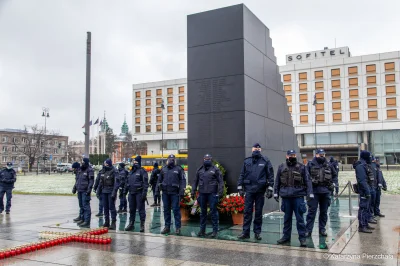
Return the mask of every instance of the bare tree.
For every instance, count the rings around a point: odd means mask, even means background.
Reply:
[[[44,128],[40,128],[36,125],[31,126],[24,126],[24,132],[21,137],[21,143],[19,143],[13,138],[13,144],[16,148],[16,149],[20,156],[25,155],[28,159],[28,168],[30,172],[34,163],[38,161],[39,158],[45,154],[46,150],[46,145],[54,136],[54,132],[50,135],[45,134]]]
[[[67,149],[68,155],[68,160],[72,162],[79,161],[83,153],[79,148],[75,147],[71,146],[73,145],[68,145]]]
[[[132,140],[132,135],[131,133],[127,133],[125,137],[125,141],[122,144],[122,154],[124,158],[129,158],[133,156],[134,155],[140,155],[147,154],[147,143],[143,141],[136,141]]]
[[[113,132],[113,129],[111,128],[107,128],[106,135],[106,143],[105,152],[111,156],[111,155],[117,148],[117,146],[115,142],[117,137]]]

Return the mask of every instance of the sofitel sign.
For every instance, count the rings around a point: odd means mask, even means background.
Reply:
[[[344,47],[340,48],[328,49],[317,51],[315,51],[298,54],[287,55],[287,62],[291,62],[311,60],[327,58],[338,57],[348,57],[350,56],[348,47]]]

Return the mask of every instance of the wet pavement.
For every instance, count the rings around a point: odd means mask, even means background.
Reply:
[[[358,265],[362,263],[373,265],[398,265],[399,239],[400,213],[397,207],[400,196],[384,196],[382,203],[382,210],[388,217],[381,218],[374,233],[370,235],[362,235],[357,232],[356,207],[350,217],[348,198],[341,198],[331,203],[327,228],[328,237],[320,237],[318,233],[318,224],[314,225],[313,237],[307,240],[307,248],[300,248],[294,219],[291,245],[279,246],[275,243],[282,236],[283,214],[277,211],[263,216],[262,241],[257,241],[252,238],[245,241],[238,241],[236,237],[241,233],[241,226],[233,226],[229,219],[221,219],[218,239],[198,238],[199,221],[196,217],[182,223],[182,236],[177,236],[173,233],[167,236],[159,234],[164,225],[162,209],[146,207],[146,233],[139,233],[139,217],[136,218],[135,229],[131,232],[123,231],[129,220],[129,214],[119,214],[117,220],[117,231],[108,233],[113,239],[112,245],[101,245],[82,243],[70,243],[0,261],[2,265],[121,265],[129,264],[140,265],[267,265],[297,265],[301,264],[316,265]],[[14,195],[11,215],[0,214],[0,249],[18,246],[26,243],[39,241],[39,231],[79,232],[79,228],[71,220],[77,216],[77,197],[55,196]],[[103,220],[94,216],[99,201],[93,197],[91,202],[92,210],[91,228],[102,226]],[[390,259],[361,255],[364,253],[371,255],[388,254],[394,257]],[[207,224],[207,233],[212,233],[211,224]],[[357,206],[357,198],[353,198],[352,205]]]

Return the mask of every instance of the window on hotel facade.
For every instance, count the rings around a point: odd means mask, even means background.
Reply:
[[[161,107],[157,107],[156,109],[156,113],[159,114],[163,113],[162,112],[162,108]]]
[[[179,130],[181,131],[185,130],[185,124],[183,123],[179,123]]]
[[[385,63],[385,71],[391,71],[395,70],[395,66],[394,62],[387,62],[389,63]]]
[[[370,64],[372,65],[367,65],[366,68],[366,72],[369,73],[375,73],[376,71],[376,65],[374,64]]]
[[[317,103],[316,106],[316,110],[319,111],[324,111],[324,103]]]
[[[184,86],[180,86],[182,87],[179,87],[179,94],[184,94],[185,92]]]
[[[162,116],[156,116],[156,121],[157,123],[161,123],[162,121]]]
[[[167,109],[167,113],[173,113],[173,106],[168,106]]]
[[[167,127],[167,131],[173,131],[173,124],[168,124]]]
[[[169,104],[173,104],[173,97],[167,97],[167,103]]]
[[[342,120],[342,114],[340,113],[337,113],[333,114],[333,121],[336,122],[341,122]]]
[[[367,91],[367,95],[370,96],[375,96],[377,95],[377,91],[376,87],[371,87],[373,88],[368,88]]]
[[[161,96],[162,94],[162,89],[158,89],[157,88],[156,93],[157,96]]]
[[[303,124],[307,124],[308,122],[308,115],[301,115],[300,118],[300,123]]]
[[[301,72],[303,73],[299,73],[299,80],[307,80],[307,73],[305,72]]]
[[[179,105],[179,112],[184,112],[185,110],[184,105]]]
[[[316,99],[321,100],[325,99],[324,98],[324,93],[323,92],[320,92],[315,94],[316,95]]]
[[[179,103],[183,103],[184,101],[184,96],[179,96]]]
[[[331,83],[332,88],[340,88],[341,87],[340,84],[340,80],[332,80]]]
[[[299,86],[299,91],[307,91],[307,83],[300,83]]]
[[[331,69],[331,76],[340,76],[340,69],[338,68],[336,69]]]
[[[394,86],[386,86],[386,95],[396,94],[396,87]]]
[[[332,105],[332,109],[335,110],[340,110],[341,108],[341,102],[333,102]]]
[[[395,109],[391,110],[387,110],[387,118],[390,119],[397,118],[397,110]]]
[[[173,122],[173,115],[167,115],[167,121],[169,122]]]
[[[358,109],[359,107],[359,102],[357,99],[356,101],[352,101],[348,102],[350,103],[350,109]]]
[[[354,75],[358,74],[358,67],[356,66],[352,67],[349,67],[348,70],[348,74],[350,75]]]
[[[292,86],[290,85],[284,85],[284,91],[287,92],[291,92],[292,90]]]
[[[351,121],[358,120],[359,120],[359,112],[350,112],[350,119]]]
[[[349,78],[349,86],[351,87],[358,86],[358,78]]]
[[[179,121],[184,121],[185,119],[185,115],[183,114],[179,114]]]
[[[292,113],[292,106],[290,104],[288,107],[289,112]]]
[[[161,125],[156,125],[156,130],[157,132],[161,132]]]
[[[376,84],[376,76],[368,76],[367,79],[367,85],[371,85]]]
[[[321,78],[323,78],[323,71],[322,70],[320,71],[315,71],[315,77],[316,79]]]
[[[378,119],[378,112],[376,111],[368,111],[368,119],[370,120],[374,120]]]
[[[292,95],[287,95],[285,96],[286,98],[288,103],[292,103]]]
[[[316,117],[317,123],[321,123],[325,122],[325,115],[323,114],[320,114],[316,115]]]
[[[377,108],[377,100],[375,99],[370,99],[366,102],[368,103],[368,108]]]
[[[332,94],[332,99],[337,99],[341,98],[341,91],[333,91]]]
[[[299,94],[300,103],[301,102],[307,102],[308,100],[308,95],[306,94]]]
[[[357,98],[358,96],[358,89],[352,89],[350,90],[349,91],[349,97],[352,98]]]
[[[151,106],[151,99],[146,99],[146,106]]]
[[[300,105],[300,113],[304,113],[308,112],[308,105],[306,104],[304,105]]]
[[[315,82],[315,90],[323,90],[324,88],[324,86],[323,81],[318,81],[320,82]]]
[[[291,82],[291,74],[287,74],[283,75],[283,81],[286,82]]]
[[[140,109],[135,109],[135,113],[136,115],[140,115]]]
[[[156,101],[157,105],[160,105],[162,102],[162,98],[157,98]]]
[[[151,117],[149,116],[150,117],[146,117],[146,123],[149,124],[151,123]]]
[[[173,93],[173,88],[169,88],[168,87],[167,92],[168,95],[172,95]]]
[[[386,98],[386,106],[396,106],[396,98]]]
[[[141,101],[140,100],[136,100],[135,102],[135,106],[137,107],[141,107],[140,106]]]
[[[146,93],[146,97],[151,97],[151,90],[147,90]]]
[[[151,127],[152,126],[148,125],[146,127],[146,133],[152,132],[151,131]]]
[[[135,119],[135,124],[140,124],[140,118],[138,117],[136,118]]]
[[[136,91],[138,92],[135,92],[135,96],[136,98],[140,98],[140,91]]]
[[[388,74],[386,75],[385,76],[385,81],[386,83],[390,83],[395,82],[395,74]]]
[[[140,126],[135,126],[135,133],[140,133]]]
[[[146,114],[151,114],[151,108],[146,108]]]

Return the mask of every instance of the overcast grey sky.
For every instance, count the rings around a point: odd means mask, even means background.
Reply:
[[[175,0],[162,1],[140,0],[0,0],[0,128],[21,128],[25,125],[44,124],[41,114],[43,106],[50,108],[50,118],[47,123],[48,129],[58,131],[74,140],[83,140],[85,88],[85,59],[86,31],[92,31],[92,88],[91,114],[96,120],[106,109],[109,125],[119,134],[125,113],[131,130],[132,84],[186,77],[186,15],[236,4],[243,3],[265,23],[270,30],[279,64],[284,64],[286,54],[323,49],[324,45],[332,48],[336,37],[337,47],[349,46],[353,56],[399,50],[400,36],[400,0],[339,0],[332,2],[317,0],[251,0],[247,1],[221,0],[205,0],[201,1]]]

